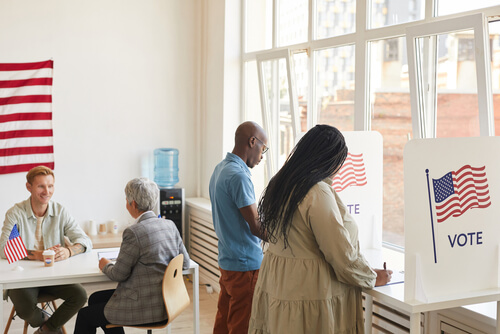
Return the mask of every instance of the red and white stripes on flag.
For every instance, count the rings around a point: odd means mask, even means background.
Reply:
[[[30,63],[0,63],[0,174],[23,172],[27,171],[34,167],[41,165],[54,169],[52,114],[52,88],[53,60]]]
[[[8,240],[4,248],[4,252],[9,264],[21,259],[25,258],[27,255],[27,250],[23,241],[21,238],[16,224],[13,228],[10,235]]]
[[[348,153],[347,157],[343,165],[337,174],[334,176],[332,186],[336,190],[334,191],[340,192],[350,186],[363,186],[367,184],[365,169],[363,158],[363,154],[354,154]]]
[[[475,208],[483,209],[489,207],[491,203],[489,192],[489,188],[485,170],[485,166],[477,167],[473,167],[470,165],[465,165],[456,171],[450,171],[442,177],[438,179],[433,179],[433,183],[436,207],[437,222],[440,223],[451,217],[458,217],[465,213],[467,210]]]

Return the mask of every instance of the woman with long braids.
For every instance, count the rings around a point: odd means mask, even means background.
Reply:
[[[317,125],[305,134],[292,151],[282,168],[271,180],[260,200],[259,209],[262,232],[267,235],[269,246],[264,256],[253,299],[249,333],[342,333],[364,333],[361,289],[387,284],[393,271],[381,269],[373,271],[359,250],[357,226],[346,207],[331,186],[333,177],[345,162],[348,150],[343,136],[336,128],[326,125]]]

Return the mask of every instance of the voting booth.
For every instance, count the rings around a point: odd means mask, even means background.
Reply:
[[[500,142],[500,137],[470,137],[460,138],[416,139],[407,143],[404,153],[405,221],[405,302],[416,301],[425,303],[435,300],[453,300],[499,288],[500,232]]]
[[[345,138],[348,149],[348,156],[343,166],[335,176],[332,185],[355,220],[359,229],[359,240],[361,249],[381,249],[382,245],[383,192],[383,140],[381,134],[375,131],[354,131],[350,132],[342,132]]]

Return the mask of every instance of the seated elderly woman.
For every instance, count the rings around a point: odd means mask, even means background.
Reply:
[[[162,279],[167,266],[171,259],[181,253],[184,255],[183,269],[189,268],[189,258],[181,237],[173,221],[158,218],[153,211],[158,202],[159,189],[155,183],[145,178],[137,178],[128,182],[125,189],[126,201],[126,207],[132,217],[136,219],[135,223],[124,230],[120,250],[115,264],[103,257],[99,262],[99,267],[111,280],[119,282],[116,289],[95,292],[89,298],[87,307],[81,309],[78,314],[74,334],[91,333],[96,333],[96,328],[101,327],[105,333],[124,333],[123,328],[105,328],[107,324],[135,325],[161,322],[166,320],[167,316],[162,296]]]

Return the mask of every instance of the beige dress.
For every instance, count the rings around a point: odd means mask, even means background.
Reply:
[[[331,180],[328,179],[313,186],[296,210],[288,236],[290,247],[283,249],[283,240],[278,240],[277,244],[270,244],[264,256],[254,294],[249,329],[249,333],[285,333],[289,334],[298,333],[363,333],[363,317],[361,288],[372,288],[376,280],[376,275],[360,252],[359,247],[357,226],[347,209],[331,186]]]

